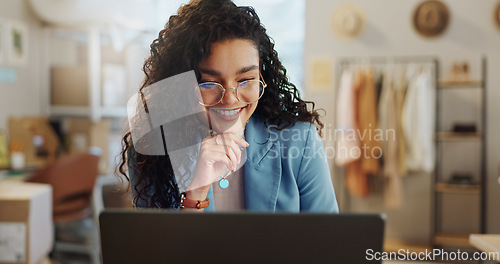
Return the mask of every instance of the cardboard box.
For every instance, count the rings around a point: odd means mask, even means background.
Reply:
[[[99,147],[102,151],[99,163],[99,173],[107,173],[109,168],[109,138],[111,127],[110,119],[103,119],[98,122],[92,122],[91,120],[84,118],[68,118],[68,125],[69,147],[69,153],[75,153],[87,150],[90,147]]]
[[[8,168],[10,165],[9,154],[8,150],[8,146],[6,138],[4,132],[0,130],[0,169],[4,168]]]
[[[0,264],[15,264],[23,263],[30,264],[37,263],[46,258],[52,247],[53,243],[52,202],[52,190],[51,186],[47,184],[29,183],[18,181],[12,181],[4,180],[0,182]]]
[[[86,66],[60,66],[58,67],[54,66],[51,70],[51,104],[54,105],[77,106],[88,106],[90,99],[89,92],[88,71]]]
[[[21,152],[23,152],[25,157],[26,167],[32,167],[39,168],[50,162],[55,161],[60,144],[58,137],[46,118],[42,117],[25,117],[21,118],[9,118],[9,136],[11,144],[15,142],[21,144]],[[37,146],[35,144],[36,137],[41,145]]]

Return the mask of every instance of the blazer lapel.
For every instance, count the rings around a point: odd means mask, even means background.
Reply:
[[[247,160],[244,166],[244,177],[245,191],[246,209],[249,210],[274,212],[276,208],[276,204],[281,180],[281,161],[280,144],[278,140],[273,142],[268,138],[269,133],[264,124],[263,120],[253,115],[249,120],[245,130],[245,138],[249,145],[246,149],[247,153]]]

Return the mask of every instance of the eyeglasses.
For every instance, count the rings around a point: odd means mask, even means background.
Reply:
[[[199,103],[204,106],[213,106],[221,102],[225,94],[226,90],[230,89],[234,89],[235,94],[237,99],[242,102],[247,104],[255,102],[259,100],[262,96],[267,85],[266,83],[260,80],[248,80],[241,82],[235,87],[230,87],[224,88],[220,83],[212,82],[199,83],[196,89],[202,97],[199,99]]]

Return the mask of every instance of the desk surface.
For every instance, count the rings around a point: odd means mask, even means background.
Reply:
[[[499,253],[499,254],[492,254],[496,261],[500,261],[500,239],[500,234],[471,234],[469,237],[469,241],[471,245],[480,250],[484,252],[495,252]]]

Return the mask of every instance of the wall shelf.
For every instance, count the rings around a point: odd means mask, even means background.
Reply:
[[[479,88],[479,89],[483,88],[483,81],[481,80],[476,80],[472,81],[438,81],[438,85],[437,83],[439,89],[443,89],[458,88],[456,89],[465,88],[474,88],[472,89]]]
[[[448,193],[469,194],[480,194],[481,192],[481,185],[477,184],[472,185],[466,184],[457,184],[441,183],[437,183],[435,186],[435,190],[438,192],[444,193]]]
[[[478,132],[470,133],[449,132],[437,132],[436,137],[437,141],[478,141],[482,140],[482,133],[476,133]]]
[[[484,233],[486,228],[486,157],[487,137],[486,132],[486,102],[487,94],[486,84],[487,63],[486,58],[481,58],[481,77],[477,80],[461,82],[438,81],[436,92],[436,131],[435,135],[436,151],[436,167],[434,176],[433,191],[433,205],[434,209],[432,218],[433,222],[433,245],[435,248],[444,247],[471,247],[469,243],[469,234],[446,232],[444,224],[450,221],[442,212],[452,212],[458,215],[466,216],[467,219],[454,218],[453,221],[460,229],[456,228],[453,230],[479,230],[477,232]],[[443,98],[448,99],[449,93],[441,91],[455,88],[460,89],[476,89],[480,94],[481,102],[473,106],[480,111],[480,120],[476,120],[480,124],[477,128],[478,132],[464,133],[439,131],[439,128],[443,121],[442,112],[447,109],[442,102]],[[446,165],[443,161],[451,159],[448,157],[454,152],[446,152],[444,142],[453,142],[453,147],[470,142],[478,142],[480,154],[477,162],[471,162],[470,166],[474,166],[478,169],[473,169],[469,172],[478,176],[474,179],[477,184],[451,184],[442,179],[450,175],[443,175]],[[456,205],[450,204],[451,200],[445,197],[452,193],[456,198],[465,199],[469,199],[471,195],[479,198],[477,204],[469,205],[478,208],[477,213],[471,214],[460,212]],[[458,112],[452,118],[456,118],[461,119]],[[449,164],[446,166],[455,166]],[[458,163],[462,161],[457,160]]]
[[[103,65],[114,63],[126,69],[132,68],[137,61],[129,58],[134,55],[136,51],[132,49],[131,53],[127,55],[128,60],[124,59],[118,62],[114,62],[108,57],[106,61],[102,53],[109,41],[109,34],[105,32],[102,27],[77,28],[69,27],[64,28],[52,25],[48,25],[44,27],[42,48],[45,52],[42,62],[46,71],[44,82],[44,95],[42,99],[45,113],[50,116],[67,117],[86,117],[97,123],[102,118],[127,118],[126,101],[123,105],[107,104],[111,106],[104,106]],[[59,68],[78,66],[85,70],[82,78],[86,80],[87,91],[85,93],[88,98],[81,101],[88,101],[87,105],[61,105],[65,102],[54,102],[52,99],[53,92],[52,85],[52,68],[60,64]],[[84,62],[80,65],[78,61],[72,61],[69,59],[62,64],[49,55],[55,52],[51,48],[58,42],[51,42],[51,39],[63,40],[76,45],[71,49],[76,53],[86,50],[85,58],[79,58]],[[79,50],[81,45],[82,51]]]
[[[90,115],[91,111],[90,107],[84,106],[70,106],[52,105],[50,108],[50,115],[59,116],[72,116],[83,117],[87,117]]]
[[[54,116],[65,117],[89,117],[91,113],[91,108],[86,106],[72,106],[52,105],[50,108],[50,115]],[[99,107],[97,111],[98,111],[100,116],[106,118],[127,118],[127,111],[126,107]]]

